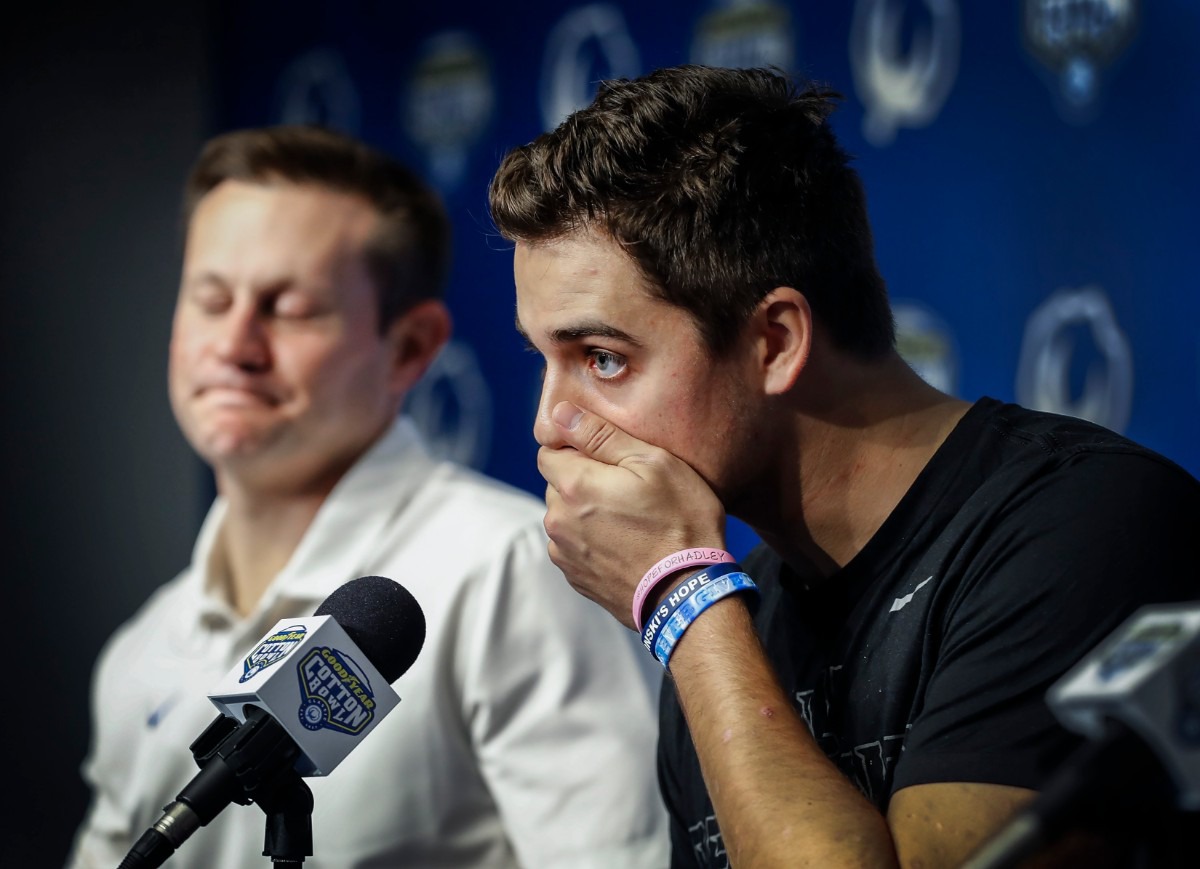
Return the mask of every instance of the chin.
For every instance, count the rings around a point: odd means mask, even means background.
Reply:
[[[222,430],[206,432],[191,440],[198,453],[211,464],[241,460],[260,454],[272,439],[262,431],[232,430]]]

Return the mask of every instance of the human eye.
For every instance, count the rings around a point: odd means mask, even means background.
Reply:
[[[272,313],[278,318],[288,320],[300,320],[312,318],[321,313],[322,307],[316,299],[304,293],[292,290],[288,290],[275,296],[271,304]]]
[[[192,303],[203,313],[211,315],[220,314],[229,308],[232,303],[232,295],[227,288],[218,283],[206,281],[192,286],[187,294]]]
[[[626,370],[627,360],[621,355],[599,348],[594,348],[588,351],[588,366],[601,379],[609,380],[620,376]]]

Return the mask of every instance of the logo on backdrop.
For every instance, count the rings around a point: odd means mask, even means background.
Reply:
[[[1094,115],[1100,94],[1102,73],[1127,47],[1135,34],[1140,15],[1139,0],[1024,0],[1022,14],[1022,31],[1027,50],[1055,76],[1060,115],[1068,121],[1085,122]]]
[[[717,0],[717,8],[701,17],[696,26],[691,49],[691,61],[700,65],[734,68],[751,68],[773,66],[786,70],[792,67],[794,60],[794,41],[790,11],[785,6],[766,0]]]
[[[485,465],[489,457],[492,428],[492,397],[487,383],[481,372],[475,353],[468,344],[452,339],[441,351],[425,374],[408,395],[406,409],[425,439],[431,454],[479,469]]]
[[[352,135],[358,134],[360,122],[360,101],[356,88],[340,54],[332,48],[318,48],[296,58],[281,74],[277,88],[278,118],[284,124],[313,124],[337,129]]]
[[[351,735],[360,734],[373,718],[376,702],[369,682],[362,670],[349,655],[330,647],[319,647],[311,650],[297,665],[301,700],[299,719],[304,727],[313,731],[327,729]]]
[[[616,5],[595,3],[568,12],[553,28],[547,38],[540,83],[540,104],[544,128],[551,131],[572,112],[589,104],[595,94],[597,81],[612,78],[633,78],[641,73],[641,60],[639,51],[628,31],[622,12]]]
[[[263,670],[283,659],[304,640],[308,629],[302,624],[298,624],[277,631],[264,639],[243,661],[243,674],[239,679],[239,683],[245,683]]]
[[[922,0],[928,20],[916,26],[909,40],[904,23],[906,3],[902,0],[857,0],[851,28],[850,51],[856,89],[865,106],[863,135],[874,146],[883,147],[892,143],[900,127],[917,128],[927,126],[936,118],[951,91],[957,75],[960,51],[961,28],[957,0]],[[911,43],[907,55],[902,51],[905,43]]]
[[[896,328],[897,350],[904,359],[927,383],[948,394],[955,395],[958,389],[959,357],[953,332],[945,321],[924,305],[911,301],[901,301],[893,304],[893,312]]]
[[[458,187],[466,171],[468,151],[481,137],[492,116],[495,102],[493,77],[485,54],[471,35],[461,31],[449,31],[432,36],[424,44],[402,100],[403,123],[410,137],[425,153],[432,181],[444,191]]]
[[[1034,311],[1027,322],[1020,357],[1016,387],[1017,400],[1028,407],[1072,416],[1092,421],[1118,432],[1123,431],[1128,422],[1132,403],[1133,375],[1132,352],[1127,338],[1118,323],[1107,296],[1099,286],[1059,289]],[[1072,370],[1084,372],[1081,390],[1072,384]]]

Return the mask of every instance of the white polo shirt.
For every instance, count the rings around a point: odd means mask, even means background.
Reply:
[[[159,591],[110,639],[97,665],[93,688],[94,739],[83,771],[95,795],[68,866],[112,869],[198,770],[187,747],[217,714],[206,695],[279,618],[311,614],[333,589],[356,576],[377,574],[400,581],[420,603],[427,623],[427,639],[413,667],[394,684],[402,703],[329,777],[306,779],[314,794],[314,854],[304,865],[320,867],[658,867],[668,865],[667,821],[655,783],[655,701],[631,635],[600,609],[577,595],[547,558],[541,504],[530,496],[452,464],[431,461],[410,423],[402,419],[350,470],[323,504],[297,550],[248,618],[239,618],[214,590],[221,587],[210,559],[226,508],[219,498],[211,508],[197,541],[191,566]],[[183,844],[166,866],[217,869],[270,866],[262,854],[265,816],[256,806],[232,805]]]

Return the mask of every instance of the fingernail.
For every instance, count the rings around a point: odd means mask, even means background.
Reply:
[[[563,401],[556,405],[552,413],[552,418],[556,424],[568,430],[574,430],[577,426],[583,414],[583,411],[569,402]]]

